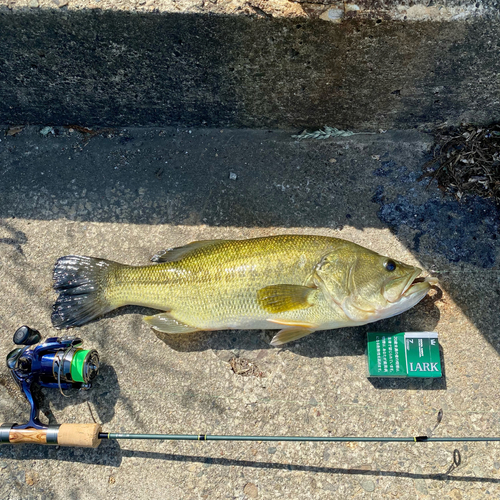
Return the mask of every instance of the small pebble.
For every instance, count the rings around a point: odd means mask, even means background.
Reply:
[[[365,491],[369,492],[373,492],[375,489],[375,485],[373,481],[371,480],[363,480],[361,484],[361,485]]]
[[[258,486],[253,483],[247,483],[244,487],[243,491],[246,496],[250,498],[257,498],[258,496]]]
[[[47,126],[40,130],[40,134],[44,136],[46,136],[50,133],[54,134],[54,130],[53,127]]]

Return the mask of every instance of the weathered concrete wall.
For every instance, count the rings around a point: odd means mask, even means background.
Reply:
[[[500,19],[494,15],[495,0],[478,4],[481,13],[443,17],[447,20],[410,21],[381,15],[390,11],[370,4],[357,11],[344,9],[342,17],[336,19],[333,6],[287,2],[290,10],[278,18],[249,2],[240,15],[210,15],[215,3],[199,9],[201,13],[147,12],[138,3],[136,11],[68,8],[42,8],[37,0],[31,0],[32,9],[16,5],[0,9],[0,123],[115,125],[193,125],[262,127],[319,127],[326,124],[345,128],[372,130],[392,128],[426,127],[462,121],[489,122],[500,119]],[[472,3],[452,2],[445,8],[470,10]],[[54,6],[64,1],[50,0]]]

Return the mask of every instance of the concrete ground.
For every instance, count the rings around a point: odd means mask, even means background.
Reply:
[[[346,238],[440,276],[443,294],[434,293],[405,314],[369,326],[316,333],[282,348],[271,348],[267,331],[238,331],[195,334],[184,337],[157,336],[140,319],[152,310],[127,306],[72,332],[101,353],[102,369],[93,389],[63,398],[56,389],[40,391],[43,419],[52,423],[99,421],[107,431],[231,434],[263,434],[365,436],[412,436],[432,432],[439,408],[445,413],[433,436],[499,436],[498,394],[500,389],[499,334],[498,208],[486,200],[470,198],[460,203],[444,196],[429,180],[419,180],[423,163],[428,159],[432,137],[415,132],[391,132],[340,139],[296,141],[290,132],[206,129],[116,129],[92,137],[61,127],[42,135],[39,127],[30,127],[13,136],[0,135],[0,326],[0,354],[3,358],[13,347],[12,334],[22,323],[37,328],[47,337],[59,334],[51,326],[51,271],[57,257],[72,253],[104,257],[131,264],[144,264],[158,250],[204,238],[239,238],[288,233],[322,234]],[[0,499],[164,498],[168,499],[323,498],[496,498],[500,493],[500,445],[484,443],[346,444],[152,442],[110,441],[95,450],[3,445],[0,449]],[[445,367],[445,378],[432,380],[369,380],[366,375],[365,336],[367,331],[437,330]],[[0,369],[0,421],[26,421],[28,408],[4,368]],[[233,372],[229,360],[236,356],[253,362],[262,376],[246,376]],[[461,466],[452,468],[454,449],[461,454]]]

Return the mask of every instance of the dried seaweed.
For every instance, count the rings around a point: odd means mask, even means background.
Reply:
[[[433,158],[424,165],[424,172],[422,177],[431,177],[430,183],[437,179],[438,187],[445,193],[452,194],[458,201],[468,194],[494,199],[496,203],[500,204],[500,123],[487,127],[479,127],[471,125],[463,125],[458,128],[452,128],[439,132],[436,137],[436,142],[433,152]]]
[[[298,135],[293,135],[291,137],[299,140],[308,139],[325,139],[335,137],[348,137],[356,134],[352,131],[346,130],[340,130],[334,127],[324,126],[325,128],[311,132],[304,131]]]

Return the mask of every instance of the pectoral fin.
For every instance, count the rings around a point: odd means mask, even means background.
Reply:
[[[257,291],[257,299],[261,307],[268,312],[273,313],[277,313],[300,309],[304,309],[314,305],[317,289],[298,285],[280,284],[268,286]]]
[[[194,327],[179,321],[174,318],[168,313],[161,313],[153,316],[144,317],[143,320],[154,329],[165,333],[172,334],[183,334],[195,332],[201,329]]]
[[[163,262],[175,262],[180,260],[186,257],[192,253],[199,249],[228,241],[229,240],[205,240],[201,241],[197,241],[193,242],[181,247],[172,248],[165,250],[159,252],[151,258],[151,261],[160,263]]]
[[[279,319],[267,319],[267,321],[273,323],[286,326],[291,326],[304,328],[317,329],[317,325],[314,324],[309,322],[295,320]]]
[[[312,328],[307,328],[296,326],[292,326],[279,331],[273,338],[270,343],[270,344],[274,346],[278,346],[301,338],[310,334],[316,331]]]

